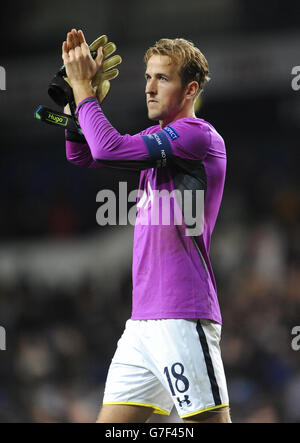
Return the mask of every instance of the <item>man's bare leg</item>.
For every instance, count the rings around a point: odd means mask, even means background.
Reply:
[[[150,407],[139,406],[133,405],[103,405],[98,417],[97,423],[145,423],[149,419],[153,412],[153,409]]]
[[[229,407],[224,407],[222,408],[204,412],[188,418],[184,419],[185,424],[186,423],[231,423],[230,413],[229,411]]]

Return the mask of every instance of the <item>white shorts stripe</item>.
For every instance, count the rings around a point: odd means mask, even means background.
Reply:
[[[198,320],[197,323],[197,330],[203,353],[210,383],[215,405],[217,406],[222,404],[218,384],[215,375],[212,359],[210,354],[209,347],[204,330],[201,324],[200,320]]]

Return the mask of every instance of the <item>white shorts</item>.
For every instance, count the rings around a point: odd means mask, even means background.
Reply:
[[[185,418],[206,411],[222,407],[228,406],[228,393],[219,344],[221,333],[221,325],[209,320],[162,319],[160,320],[128,320],[123,334],[118,343],[117,349],[110,366],[105,388],[103,404],[122,404],[147,406],[153,408],[155,413],[169,415],[175,403],[180,418]]]

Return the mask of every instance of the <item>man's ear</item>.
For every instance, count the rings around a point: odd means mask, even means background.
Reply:
[[[199,85],[197,81],[193,81],[189,83],[188,84],[186,87],[186,98],[190,98],[190,99],[194,100],[195,97],[199,89]]]

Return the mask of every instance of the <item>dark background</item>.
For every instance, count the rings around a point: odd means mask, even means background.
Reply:
[[[193,41],[207,57],[212,77],[204,92],[199,116],[211,122],[226,140],[228,166],[224,197],[212,240],[211,255],[224,322],[222,344],[223,358],[227,376],[233,422],[300,422],[300,352],[292,349],[292,327],[300,325],[299,196],[299,162],[300,92],[292,89],[292,67],[300,65],[300,5],[298,1],[218,0],[86,1],[63,1],[40,2],[31,0],[17,5],[9,1],[1,5],[0,26],[2,38],[0,65],[6,69],[6,90],[0,92],[0,202],[0,325],[6,329],[6,351],[0,351],[0,420],[9,422],[30,421],[93,422],[100,407],[107,368],[131,308],[131,251],[133,227],[99,227],[96,222],[96,193],[103,188],[118,191],[119,181],[127,182],[128,192],[138,186],[138,174],[105,169],[85,170],[66,163],[63,131],[34,120],[33,114],[39,103],[58,109],[47,95],[47,85],[61,63],[61,44],[72,27],[83,28],[88,43],[103,33],[115,42],[123,59],[118,79],[113,81],[111,91],[103,106],[105,113],[120,132],[133,134],[152,124],[147,118],[144,93],[144,71],[143,56],[146,49],[161,37],[183,37]],[[161,420],[178,421],[175,413]]]

